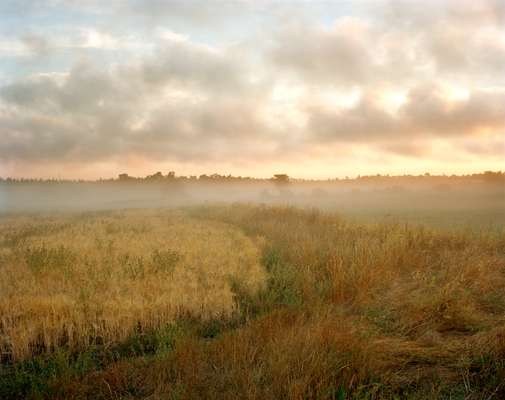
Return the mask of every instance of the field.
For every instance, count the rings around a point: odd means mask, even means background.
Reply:
[[[446,229],[419,224],[423,217],[410,218],[417,223],[407,223],[405,218],[370,218],[363,215],[347,217],[335,213],[281,206],[225,205],[187,208],[3,215],[0,219],[0,398],[75,399],[352,399],[496,399],[505,398],[505,235],[502,225],[467,229]],[[445,216],[448,225],[467,216],[463,214]]]

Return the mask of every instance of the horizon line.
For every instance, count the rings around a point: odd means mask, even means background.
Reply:
[[[175,175],[175,171],[170,171],[165,175],[158,171],[151,175],[141,176],[135,176],[124,173],[118,174],[114,177],[103,177],[92,179],[78,178],[42,177],[7,177],[0,176],[0,181],[37,181],[42,182],[46,181],[69,182],[91,182],[114,181],[129,180],[133,181],[138,180],[146,180],[175,179],[196,181],[205,180],[217,180],[236,179],[262,181],[267,181],[278,180],[277,176],[284,176],[292,181],[310,181],[314,182],[323,181],[344,181],[377,178],[404,178],[408,177],[423,178],[456,178],[486,176],[498,176],[505,177],[505,173],[501,170],[485,170],[485,171],[462,174],[449,174],[445,173],[439,174],[435,174],[428,172],[417,174],[406,173],[401,175],[395,174],[359,174],[353,177],[348,176],[342,177],[318,178],[299,178],[283,173],[277,173],[268,178],[260,177],[213,173],[211,174],[189,175]]]

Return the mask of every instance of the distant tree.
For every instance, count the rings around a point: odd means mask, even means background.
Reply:
[[[163,175],[162,172],[159,171],[152,175],[148,175],[145,179],[150,180],[158,180],[163,179]]]
[[[505,182],[505,174],[504,174],[500,171],[495,172],[493,171],[486,171],[481,175],[485,183],[501,183]]]
[[[286,174],[275,174],[273,178],[276,183],[281,184],[285,184],[289,182],[289,176]]]

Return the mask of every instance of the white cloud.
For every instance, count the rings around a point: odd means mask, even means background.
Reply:
[[[81,40],[80,47],[89,48],[103,49],[110,50],[117,50],[121,45],[121,41],[109,34],[97,30],[95,29],[90,28],[86,29],[81,29]],[[71,45],[68,46],[71,47]]]
[[[5,57],[14,57],[25,56],[29,54],[29,50],[26,47],[20,40],[7,37],[0,36],[0,56]]]

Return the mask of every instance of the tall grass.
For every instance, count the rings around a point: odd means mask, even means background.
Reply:
[[[230,315],[237,310],[230,282],[238,279],[251,291],[258,290],[264,279],[264,272],[259,262],[259,252],[255,244],[238,230],[219,223],[203,223],[183,217],[180,213],[168,212],[155,213],[147,211],[92,215],[87,217],[59,216],[41,225],[36,222],[28,224],[14,221],[1,227],[2,255],[0,290],[0,349],[4,359],[19,360],[44,352],[53,352],[61,347],[77,350],[96,343],[109,345],[125,339],[135,332],[152,330],[174,320],[179,314],[189,314],[206,319]]]
[[[241,314],[240,323],[228,323],[231,314],[222,313],[205,326],[196,320],[189,320],[178,328],[180,333],[167,351],[154,351],[153,357],[135,356],[106,363],[102,370],[66,377],[61,374],[48,385],[53,389],[40,394],[49,398],[79,398],[280,399],[344,399],[349,398],[372,399],[425,398],[498,399],[505,396],[505,237],[497,230],[476,233],[456,231],[445,232],[399,223],[357,224],[336,215],[292,208],[236,205],[223,207],[202,207],[185,210],[181,217],[197,228],[187,235],[194,241],[198,240],[194,233],[212,229],[228,231],[230,236],[224,247],[236,257],[244,246],[254,245],[261,250],[262,270],[250,267],[227,280],[236,312]],[[174,253],[153,255],[153,250],[142,248],[130,256],[153,259],[180,260]],[[210,244],[196,249],[200,257],[223,259],[223,251],[211,253]],[[123,233],[120,239],[133,248],[140,233]],[[166,225],[168,220],[154,214],[146,225]],[[252,258],[238,257],[241,261],[250,260],[249,265],[256,265],[259,254],[251,249]],[[161,273],[148,269],[143,280]],[[35,256],[46,259],[52,253],[43,250]],[[60,242],[51,240],[57,255]],[[33,240],[30,245],[40,249],[41,243]],[[82,254],[68,246],[69,254]],[[170,250],[180,254],[180,248],[171,246]],[[254,280],[248,271],[257,271]],[[214,262],[208,267],[219,268]]]

